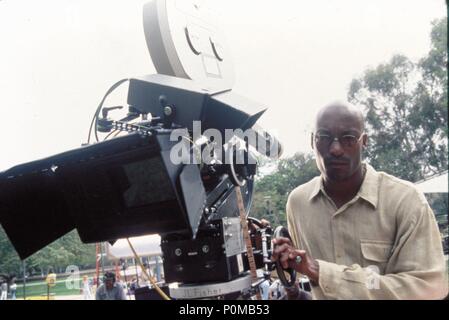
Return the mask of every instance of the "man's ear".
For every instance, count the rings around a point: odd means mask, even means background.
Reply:
[[[362,145],[364,149],[367,147],[368,143],[368,137],[366,133],[364,133],[364,135],[362,139]]]

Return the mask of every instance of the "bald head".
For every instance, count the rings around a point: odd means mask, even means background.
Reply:
[[[364,117],[362,111],[358,108],[352,104],[339,102],[335,102],[326,106],[319,110],[318,114],[317,114],[315,126],[317,130],[322,122],[326,122],[330,121],[338,124],[341,123],[350,123],[363,133],[364,129]]]

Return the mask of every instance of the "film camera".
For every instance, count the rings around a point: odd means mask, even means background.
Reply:
[[[250,291],[255,287],[248,273],[250,266],[239,204],[243,205],[244,219],[250,222],[250,240],[256,267],[268,273],[272,270],[270,256],[272,229],[248,216],[251,206],[256,168],[255,153],[277,158],[281,147],[275,138],[255,124],[265,110],[260,105],[233,92],[231,88],[233,80],[232,66],[221,33],[205,19],[197,5],[189,1],[154,0],[144,7],[144,29],[149,50],[158,74],[128,79],[128,113],[125,118],[114,120],[110,117],[116,107],[103,107],[106,96],[126,80],[118,81],[106,94],[95,113],[90,129],[98,142],[60,154],[14,167],[0,174],[0,221],[20,257],[24,259],[75,228],[84,243],[111,241],[121,238],[156,233],[161,235],[165,278],[166,283],[181,283],[169,290],[173,298],[206,298]],[[121,136],[100,140],[100,135],[110,136],[115,132],[122,132]]]

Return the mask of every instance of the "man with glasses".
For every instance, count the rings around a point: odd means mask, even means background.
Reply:
[[[288,226],[292,241],[286,238],[279,238],[273,241],[276,245],[273,255],[273,260],[279,259],[284,268],[290,267],[309,277],[312,284],[312,294],[315,299],[440,299],[445,297],[448,291],[445,264],[438,227],[434,215],[423,194],[417,191],[413,184],[376,170],[362,161],[362,151],[368,140],[361,111],[352,105],[335,103],[323,108],[317,115],[316,126],[311,141],[321,175],[298,187],[290,194],[287,203]],[[293,298],[299,293],[289,289],[289,297]]]

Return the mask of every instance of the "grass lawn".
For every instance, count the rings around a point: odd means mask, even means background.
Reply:
[[[27,299],[32,296],[36,296],[47,295],[47,286],[46,282],[42,281],[37,281],[33,282],[26,282],[26,295]],[[80,289],[70,289],[68,288],[64,279],[57,281],[55,286],[50,287],[50,294],[53,294],[57,296],[62,295],[76,295],[80,294]],[[19,298],[23,298],[23,285],[17,282],[17,286],[16,297]],[[70,283],[73,288],[73,281],[70,281]],[[80,282],[80,287],[81,289],[81,280]]]

